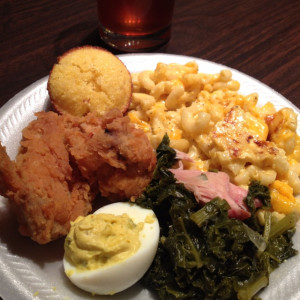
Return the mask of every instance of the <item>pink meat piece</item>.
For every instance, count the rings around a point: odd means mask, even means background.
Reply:
[[[248,191],[231,183],[227,174],[223,172],[205,172],[194,170],[171,169],[170,171],[173,173],[178,183],[183,183],[186,188],[194,193],[195,197],[198,202],[203,204],[208,202],[214,198],[218,197],[227,201],[231,208],[228,213],[230,218],[235,218],[243,220],[250,217],[250,213],[243,200],[247,195]]]
[[[176,153],[176,159],[183,160],[190,162],[194,162],[194,161],[188,154],[183,152],[176,149],[174,149]]]

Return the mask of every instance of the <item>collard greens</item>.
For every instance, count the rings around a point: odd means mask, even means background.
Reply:
[[[157,253],[152,265],[141,281],[148,288],[155,291],[161,299],[258,299],[256,295],[258,291],[267,286],[270,272],[276,268],[285,260],[297,253],[292,247],[292,237],[294,233],[297,216],[293,214],[287,216],[273,226],[268,210],[270,206],[270,198],[268,189],[257,182],[253,182],[250,186],[248,195],[245,202],[253,215],[245,222],[228,217],[229,206],[225,200],[218,198],[213,199],[201,208],[192,194],[181,184],[176,183],[173,175],[168,169],[176,163],[176,153],[169,145],[169,140],[166,135],[157,150],[158,163],[154,174],[153,179],[145,191],[135,202],[139,205],[153,209],[157,216],[161,227],[161,237]],[[255,198],[261,199],[266,212],[265,226],[261,226],[256,219],[254,202]]]

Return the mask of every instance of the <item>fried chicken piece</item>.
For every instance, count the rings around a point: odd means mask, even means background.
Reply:
[[[79,168],[82,174],[89,182],[93,186],[97,186],[100,191],[102,196],[114,201],[117,200],[123,200],[132,196],[138,196],[150,182],[156,163],[156,155],[148,139],[142,130],[136,129],[127,116],[123,116],[119,110],[114,109],[101,118],[97,117],[92,113],[82,117],[65,116],[65,122],[66,126],[65,133],[69,151]]]
[[[70,227],[70,221],[74,220],[80,215],[87,215],[92,209],[91,203],[95,195],[91,190],[89,184],[84,180],[79,172],[70,164],[69,155],[64,143],[64,127],[63,118],[52,112],[41,112],[36,114],[38,119],[33,121],[23,131],[23,137],[19,154],[17,156],[15,161],[11,161],[6,152],[4,147],[0,144],[0,194],[8,198],[18,219],[19,225],[19,230],[22,235],[29,237],[40,244],[44,244],[67,234]]]
[[[102,196],[115,200],[121,200],[139,195],[150,181],[156,164],[156,158],[153,148],[142,130],[135,129],[133,124],[116,109],[102,117],[97,117],[92,113],[82,117],[76,117],[68,115],[59,115],[53,112],[41,112],[36,114],[37,120],[32,121],[23,131],[23,137],[20,150],[15,161],[11,161],[4,148],[0,143],[0,194],[8,198],[18,219],[20,234],[29,237],[40,244],[44,244],[67,234],[70,227],[70,222],[76,219],[80,215],[86,216],[92,209],[91,203],[95,197],[96,192],[100,191]]]

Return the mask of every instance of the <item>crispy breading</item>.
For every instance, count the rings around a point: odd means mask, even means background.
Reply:
[[[76,117],[68,115],[59,115],[53,112],[40,112],[36,114],[37,120],[32,121],[23,131],[23,136],[20,149],[15,161],[10,160],[4,147],[0,144],[0,194],[9,199],[19,222],[19,230],[22,235],[28,236],[40,244],[44,244],[67,234],[70,227],[70,221],[74,220],[81,215],[86,216],[92,209],[92,202],[98,192],[111,200],[122,200],[139,195],[150,181],[156,164],[156,157],[153,149],[143,131],[134,128],[128,117],[124,117],[118,110],[113,110],[103,117],[98,117],[92,113],[82,117]]]
[[[1,194],[9,199],[19,222],[19,230],[22,235],[29,236],[35,241],[41,244],[44,244],[67,234],[70,227],[70,221],[74,220],[80,215],[87,215],[92,209],[91,202],[94,197],[89,185],[82,177],[70,164],[68,152],[64,144],[64,128],[63,119],[53,112],[41,112],[37,114],[38,119],[32,122],[23,131],[23,137],[20,150],[15,162],[11,161],[6,152],[4,147],[0,146],[0,168]]]
[[[143,131],[135,128],[127,116],[123,117],[120,111],[113,109],[101,119],[91,113],[84,117],[79,117],[67,116],[65,123],[68,127],[66,130],[66,142],[69,146],[69,150],[84,177],[88,180],[91,185],[97,185],[100,192],[103,197],[107,197],[112,200],[123,200],[130,197],[139,195],[150,181],[156,164],[156,157],[153,149],[151,145]]]

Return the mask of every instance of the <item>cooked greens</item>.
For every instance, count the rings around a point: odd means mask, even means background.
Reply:
[[[268,285],[269,275],[281,262],[298,253],[292,247],[292,239],[297,218],[295,214],[288,215],[279,222],[274,225],[270,223],[270,197],[268,189],[257,182],[251,183],[248,195],[245,201],[251,212],[251,217],[246,222],[228,217],[229,206],[225,200],[218,198],[213,199],[201,208],[195,199],[193,193],[189,192],[183,185],[177,183],[173,175],[168,169],[176,163],[176,152],[169,145],[169,140],[166,135],[157,150],[158,162],[153,179],[145,191],[135,202],[140,205],[154,210],[160,223],[161,235],[158,251],[152,265],[142,280],[145,286],[155,291],[161,299],[258,299],[256,295],[260,290]],[[265,224],[266,228],[258,223],[256,216],[255,199],[259,199],[267,211]]]

